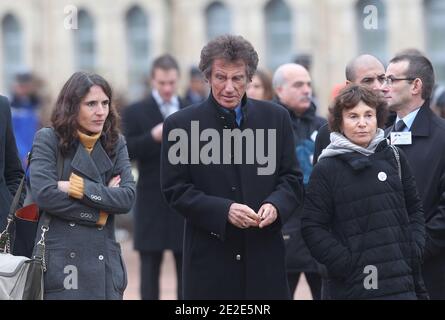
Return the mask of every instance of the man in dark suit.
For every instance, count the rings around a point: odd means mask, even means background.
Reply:
[[[0,95],[0,233],[5,229],[10,206],[13,198],[19,185],[24,173],[19,156],[13,131],[11,121],[11,112],[8,100],[4,97]],[[24,193],[20,201],[23,203]],[[17,248],[20,254],[22,253],[19,247]],[[16,247],[13,251],[17,252]]]
[[[427,235],[425,250],[423,256],[424,262],[422,271],[425,284],[431,299],[445,299],[445,120],[434,114],[429,107],[429,102],[434,84],[434,72],[431,62],[425,57],[421,55],[409,55],[403,54],[395,57],[391,60],[386,70],[386,80],[382,89],[391,111],[398,113],[394,125],[389,127],[386,132],[392,143],[397,145],[405,152],[414,173],[419,193],[421,194],[424,210]],[[422,258],[422,253],[417,254]]]
[[[385,69],[382,63],[374,56],[368,54],[364,54],[355,58],[348,63],[345,69],[346,85],[353,84],[360,84],[368,87],[380,93],[382,83],[385,78]],[[315,141],[315,147],[313,159],[313,164],[315,165],[323,149],[324,149],[330,144],[330,131],[328,125],[326,124],[319,128],[318,134]],[[391,121],[395,120],[392,116]]]
[[[141,298],[145,300],[159,300],[159,281],[160,269],[164,250],[172,250],[175,256],[177,280],[177,297],[181,300],[182,248],[184,221],[180,215],[169,208],[162,195],[160,188],[160,158],[163,121],[167,117],[184,106],[177,94],[177,86],[179,75],[179,68],[175,59],[169,55],[163,55],[154,60],[151,73],[151,93],[146,99],[128,107],[123,114],[123,126],[130,158],[136,161],[139,172],[139,177],[137,185],[137,196],[134,221],[135,229],[134,243],[135,249],[139,251],[141,262]]]
[[[282,225],[302,202],[303,192],[301,174],[297,169],[295,147],[289,113],[285,108],[270,102],[248,99],[245,92],[258,63],[258,55],[250,43],[240,36],[224,35],[211,40],[201,51],[200,69],[209,81],[211,92],[207,100],[179,111],[165,120],[162,147],[161,176],[162,190],[170,206],[186,217],[184,244],[184,299],[289,299],[290,295],[285,272],[285,252],[281,229]]]

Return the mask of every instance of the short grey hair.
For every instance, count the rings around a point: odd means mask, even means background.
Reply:
[[[223,35],[215,38],[205,45],[201,52],[199,68],[208,80],[210,77],[214,60],[218,59],[222,59],[229,62],[233,62],[241,60],[246,64],[246,74],[249,81],[251,81],[252,77],[256,71],[259,59],[257,53],[250,42],[249,42],[241,36],[229,35]]]
[[[286,69],[293,68],[297,67],[302,68],[307,71],[307,70],[303,65],[295,63],[286,63],[279,66],[274,73],[272,81],[272,84],[275,91],[278,87],[285,85],[286,81],[284,74]]]
[[[278,87],[279,87],[283,86],[285,82],[283,70],[284,69],[280,67],[273,73],[272,84],[275,91]]]

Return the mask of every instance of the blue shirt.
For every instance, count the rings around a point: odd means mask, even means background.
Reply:
[[[241,105],[240,105],[235,108],[236,117],[236,121],[238,125],[239,127],[241,122],[241,121],[243,117],[242,112]]]
[[[396,124],[399,120],[403,120],[406,126],[402,131],[403,132],[407,132],[411,130],[411,127],[416,117],[418,112],[419,112],[420,108],[417,108],[417,109],[411,112],[402,119],[398,116],[397,117],[395,122]]]

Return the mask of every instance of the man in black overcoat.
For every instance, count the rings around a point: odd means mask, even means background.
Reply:
[[[286,278],[284,245],[281,230],[283,224],[303,201],[302,176],[296,166],[295,147],[289,113],[285,108],[270,102],[248,99],[245,93],[247,85],[256,69],[258,62],[258,55],[250,43],[240,36],[224,35],[211,40],[201,51],[200,69],[205,75],[211,87],[211,93],[205,102],[185,108],[166,119],[163,134],[161,172],[162,191],[170,206],[184,216],[186,221],[183,263],[184,299],[290,299]]]

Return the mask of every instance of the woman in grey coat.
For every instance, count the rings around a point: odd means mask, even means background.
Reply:
[[[127,278],[124,263],[122,259],[120,245],[116,242],[114,232],[114,215],[128,213],[135,199],[135,184],[132,174],[126,144],[123,137],[117,131],[117,112],[112,105],[112,92],[108,83],[99,75],[77,72],[67,81],[59,95],[52,117],[52,128],[44,128],[37,132],[34,140],[30,168],[30,179],[32,195],[44,216],[50,217],[49,229],[45,235],[45,261],[47,269],[44,278],[45,291],[43,299],[122,299],[127,283]],[[41,216],[40,225],[45,220]],[[38,232],[37,239],[42,235]]]

